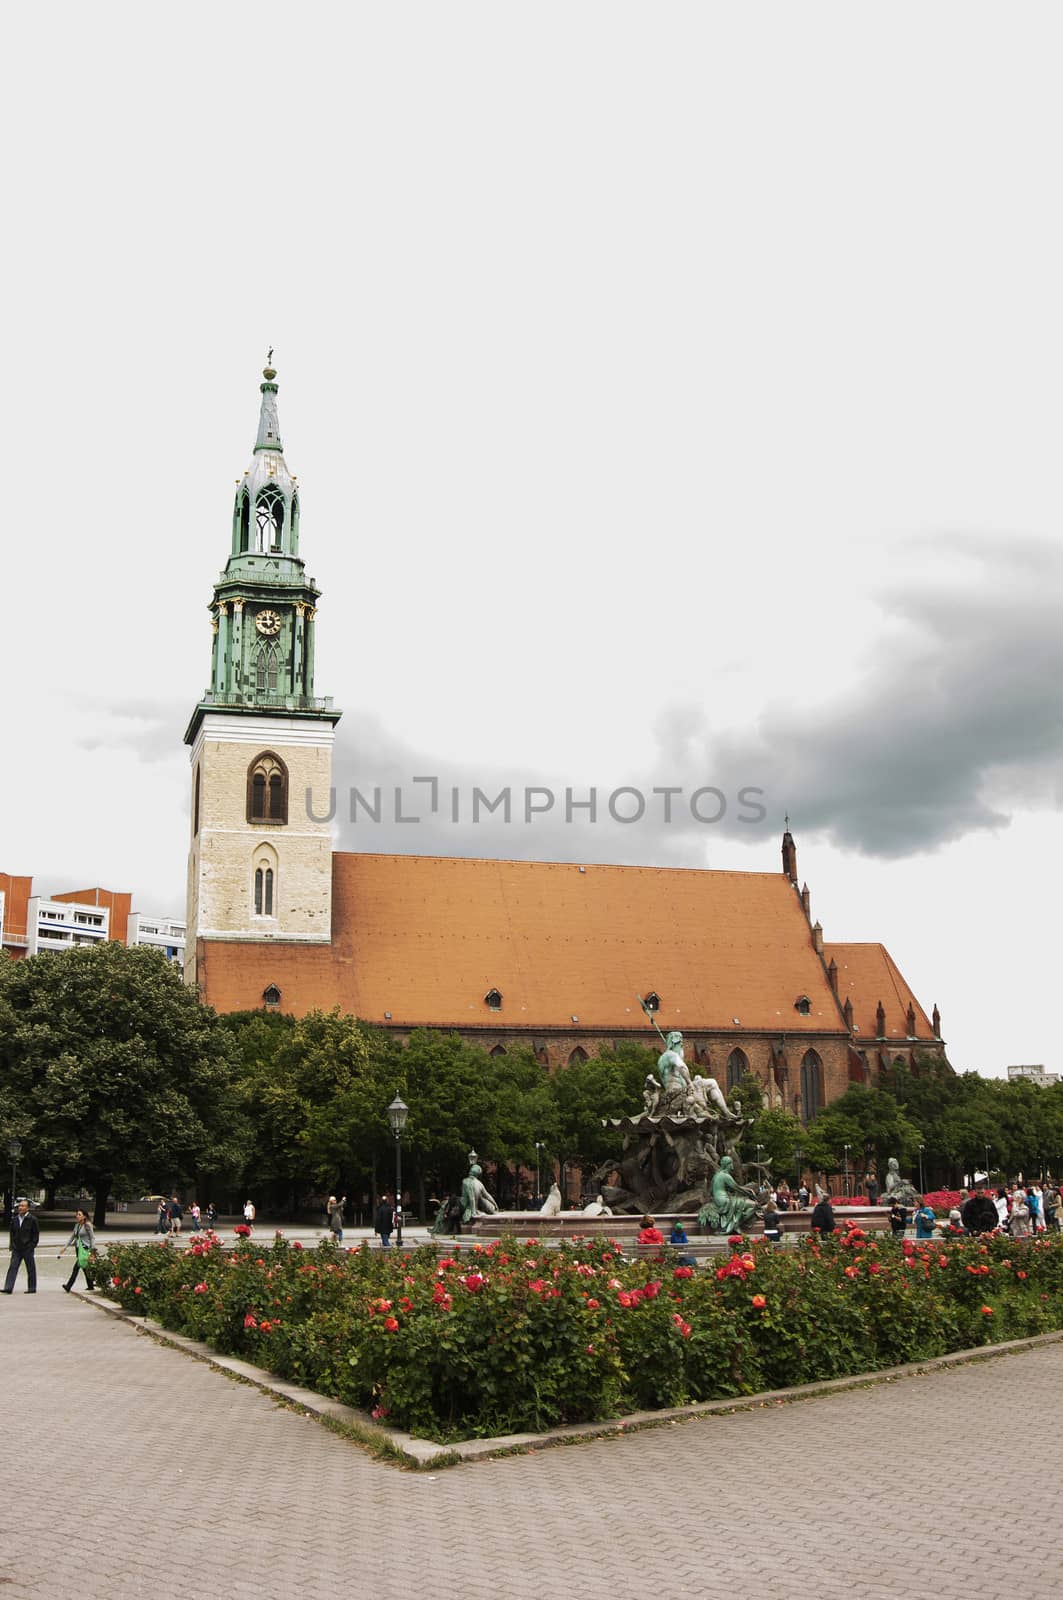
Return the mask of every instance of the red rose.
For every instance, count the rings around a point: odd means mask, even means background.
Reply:
[[[752,1297],[751,1303],[754,1309],[764,1309],[767,1303],[766,1298],[763,1294],[757,1294]]]
[[[981,1313],[983,1316],[990,1317],[994,1314],[992,1307],[985,1305],[981,1306]]]
[[[252,1311],[248,1311],[245,1316],[243,1325],[247,1329],[252,1329],[257,1327],[257,1321]]]
[[[694,1269],[689,1266],[680,1266],[675,1268],[673,1276],[678,1279],[688,1279],[693,1277],[694,1273]]]
[[[588,1298],[586,1302],[587,1309],[599,1309],[600,1303],[596,1298]]]
[[[207,1293],[208,1287],[207,1282],[202,1282],[194,1286],[194,1293],[199,1294]]]
[[[399,1327],[398,1319],[393,1316],[389,1316],[384,1319],[384,1326],[387,1331],[392,1332],[397,1331]]]

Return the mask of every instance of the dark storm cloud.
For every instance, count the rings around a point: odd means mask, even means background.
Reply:
[[[953,539],[938,546],[955,564],[952,578],[888,592],[882,601],[894,625],[869,674],[822,709],[805,712],[798,705],[767,710],[754,734],[715,741],[715,767],[726,781],[755,771],[771,796],[779,798],[798,826],[869,854],[892,857],[934,848],[978,829],[1002,827],[1016,810],[1059,801],[1063,758],[1063,556],[1058,549],[1033,542]]]
[[[443,763],[415,752],[370,719],[349,719],[338,740],[335,776],[340,848],[667,864],[698,861],[724,834],[751,843],[775,834],[786,810],[802,835],[818,834],[867,854],[894,858],[931,850],[975,830],[1005,827],[1014,811],[1063,801],[1063,554],[1053,546],[1015,539],[942,538],[934,544],[935,576],[882,591],[878,599],[887,619],[870,666],[853,683],[829,683],[824,701],[812,708],[780,701],[765,708],[755,725],[737,732],[714,730],[698,706],[678,705],[663,708],[655,730],[656,755],[645,767],[596,777]],[[508,789],[511,815],[470,815],[475,788],[491,798]],[[351,821],[352,786],[380,810],[377,822],[358,803]],[[766,816],[758,823],[754,816],[749,790],[759,791]],[[598,799],[595,819],[580,804],[594,787]],[[527,790],[544,790],[529,803],[543,809],[526,821]],[[833,653],[826,643],[820,650],[826,672]],[[871,633],[873,620],[864,611],[861,625]],[[416,776],[438,780],[434,790]],[[668,802],[659,791],[678,788]]]

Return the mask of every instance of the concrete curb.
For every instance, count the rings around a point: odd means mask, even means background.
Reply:
[[[253,1364],[219,1354],[205,1344],[172,1332],[153,1320],[126,1312],[118,1303],[75,1289],[71,1295],[158,1341],[249,1384],[390,1455],[399,1464],[420,1469],[444,1467],[624,1434],[671,1423],[749,1411],[773,1404],[787,1404],[932,1373],[975,1362],[1034,1349],[1063,1341],[1063,1330],[974,1348],[921,1362],[745,1396],[650,1411],[639,1411],[609,1421],[562,1425],[543,1433],[526,1433],[438,1444],[383,1426],[366,1413],[302,1387],[282,1381]]]

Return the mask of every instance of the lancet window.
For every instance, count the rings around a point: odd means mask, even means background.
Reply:
[[[247,786],[247,821],[252,822],[265,822],[275,824],[286,824],[288,819],[288,773],[285,764],[275,755],[266,751],[257,757],[249,768]]]

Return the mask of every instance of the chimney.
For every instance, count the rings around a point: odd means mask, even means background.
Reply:
[[[838,985],[837,966],[833,956],[828,966],[827,973],[829,983],[833,992],[837,997],[838,989]]]
[[[844,1003],[843,1011],[845,1022],[851,1034],[854,1030],[853,1009],[851,997],[847,996]]]
[[[818,955],[822,956],[824,952],[823,931],[821,924],[817,921],[813,926],[812,933],[814,947]]]
[[[879,1000],[876,1012],[876,1036],[880,1039],[884,1039],[886,1034],[886,1016],[884,1007],[882,1001]]]
[[[801,889],[801,899],[805,915],[810,921],[810,891],[806,882]]]
[[[789,820],[787,816],[785,823],[785,829],[782,842],[782,860],[784,873],[792,884],[797,885],[797,862],[795,842],[789,828]]]
[[[938,1007],[935,1002],[932,1014],[932,1026],[935,1037],[941,1039],[941,1019]]]

